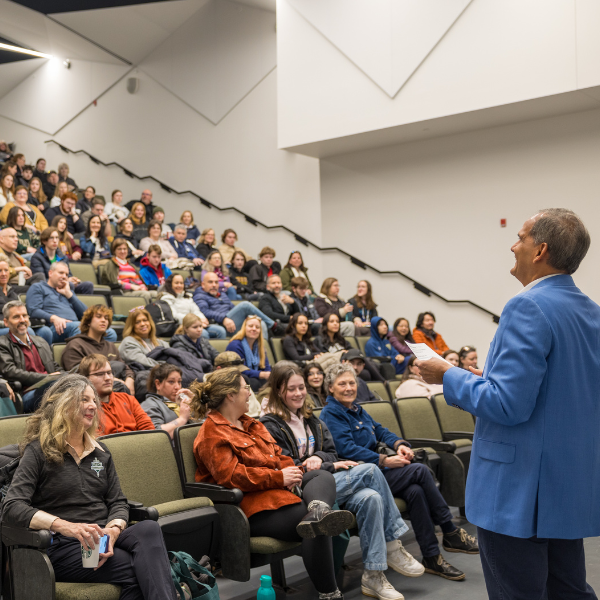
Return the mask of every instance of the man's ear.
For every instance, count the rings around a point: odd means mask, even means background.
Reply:
[[[535,257],[533,262],[536,263],[547,261],[548,257],[548,244],[544,242],[538,246]]]

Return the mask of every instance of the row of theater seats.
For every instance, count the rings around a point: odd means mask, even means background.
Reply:
[[[101,438],[111,452],[123,491],[130,502],[130,521],[150,519],[159,521],[168,550],[185,551],[197,558],[205,554],[221,567],[224,577],[237,581],[248,581],[253,568],[270,565],[274,584],[287,589],[283,561],[288,556],[301,554],[301,543],[286,542],[272,538],[250,536],[248,520],[239,507],[242,497],[241,491],[195,482],[196,465],[192,447],[201,423],[194,423],[178,428],[174,434],[174,449],[167,433],[161,430],[112,434]],[[4,597],[13,600],[113,600],[117,600],[121,591],[118,586],[99,584],[89,585],[55,582],[52,567],[44,550],[52,543],[49,532],[2,526],[1,533],[5,566],[3,573],[8,574],[3,583]],[[416,447],[426,447],[431,464],[441,482],[440,491],[450,506],[463,508],[466,470],[462,457],[455,455],[456,447],[451,443],[430,439],[415,440]],[[363,405],[374,418],[398,435],[403,435],[395,410],[404,403],[421,398],[388,402],[376,402]],[[23,434],[27,415],[0,418],[0,438],[2,446],[18,442]],[[405,518],[411,520],[404,500],[396,499],[396,504]],[[355,522],[350,530],[351,535],[358,534]]]

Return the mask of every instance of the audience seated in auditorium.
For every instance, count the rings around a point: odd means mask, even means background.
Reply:
[[[371,319],[378,315],[377,310],[377,305],[374,301],[372,295],[372,287],[370,282],[365,280],[360,280],[357,286],[357,293],[347,302],[353,307],[352,312],[352,319],[356,327],[363,330],[359,335],[368,335],[369,331],[363,332],[366,329],[370,329],[371,325]]]
[[[41,282],[45,280],[44,274],[34,273],[26,264],[26,262],[17,252],[19,241],[18,235],[15,229],[8,227],[0,230],[0,249],[7,257],[10,270],[10,276],[9,283],[16,288],[17,293],[26,293],[29,287],[37,282]]]
[[[54,197],[57,186],[59,182],[59,178],[57,173],[53,169],[46,174],[45,180],[41,178],[44,192],[48,200],[48,204],[50,207],[50,200]]]
[[[180,223],[186,226],[187,233],[186,234],[186,238],[191,244],[195,245],[200,237],[200,232],[194,223],[193,213],[189,210],[185,210],[182,214],[180,218]]]
[[[414,363],[417,357],[413,356],[407,359],[407,365],[400,384],[396,390],[395,395],[397,399],[413,397],[426,397],[431,398],[434,394],[443,393],[443,386],[440,384],[430,384],[424,381],[420,374],[418,367]]]
[[[37,177],[33,177],[29,183],[28,190],[28,202],[33,205],[37,206],[40,211],[43,212],[49,207],[45,193],[44,193],[41,180]]]
[[[151,246],[160,245],[162,257],[169,265],[171,261],[175,261],[178,257],[177,253],[169,242],[162,237],[162,226],[160,222],[156,220],[152,220],[148,225],[147,230],[148,236],[142,239],[139,244],[139,248],[147,253]]]
[[[473,554],[478,553],[477,540],[453,524],[451,512],[436,485],[429,469],[423,463],[411,462],[414,455],[409,444],[374,420],[356,401],[357,377],[352,365],[340,364],[329,368],[326,375],[326,386],[330,395],[319,417],[330,429],[339,456],[348,459],[373,464],[381,467],[393,495],[402,499],[407,503],[412,525],[422,553],[425,571],[452,580],[461,580],[465,578],[465,574],[448,563],[441,554],[434,524],[438,524],[442,528],[444,550]],[[381,441],[392,450],[397,452],[393,455],[380,454],[376,448]]]
[[[94,199],[95,199],[96,191],[93,186],[87,186],[83,193],[83,197],[77,201],[76,208],[77,212],[81,215],[90,210]]]
[[[46,167],[46,160],[43,158],[39,158],[36,162],[34,172],[34,177],[38,177],[43,184],[47,178]]]
[[[205,333],[204,324],[205,318],[196,314],[190,313],[183,317],[181,326],[177,330],[170,340],[170,346],[173,348],[178,348],[190,353],[197,358],[208,360],[213,365],[218,352],[211,346]]]
[[[193,299],[201,311],[212,324],[220,325],[226,330],[221,337],[225,337],[226,332],[232,334],[239,330],[247,316],[255,315],[260,316],[264,339],[268,339],[268,330],[273,328],[275,333],[279,331],[277,324],[248,301],[242,301],[235,307],[227,296],[218,292],[219,280],[215,273],[207,272],[204,276],[200,287],[196,289]]]
[[[25,165],[22,170],[21,180],[22,184],[23,185],[27,188],[29,188],[29,185],[33,176],[33,166],[29,165]]]
[[[131,219],[134,226],[133,234],[138,244],[140,240],[147,236],[148,223],[149,223],[151,219],[146,220],[146,212],[145,205],[140,202],[136,202],[132,208],[129,217]]]
[[[7,217],[6,226],[14,229],[17,233],[18,239],[18,243],[16,251],[23,259],[30,260],[39,247],[40,243],[38,235],[33,231],[31,226],[26,226],[26,215],[24,210],[17,206],[13,206],[9,212]]]
[[[93,294],[93,282],[83,282],[78,278],[73,276],[68,265],[68,261],[65,255],[58,249],[60,237],[59,233],[55,227],[48,227],[42,233],[40,238],[41,246],[36,252],[31,259],[31,269],[34,274],[43,274],[42,280],[47,280],[50,270],[52,264],[59,263],[66,264],[69,271],[69,281],[73,290],[79,294]]]
[[[282,293],[282,283],[279,275],[272,275],[267,278],[266,291],[260,298],[259,303],[259,309],[273,320],[286,324],[290,322],[290,317],[299,311],[293,298],[288,294]]]
[[[0,140],[0,163],[4,163],[10,160],[10,159],[13,155],[13,154],[5,140]]]
[[[26,187],[27,183],[23,176],[23,171],[26,164],[26,160],[24,154],[18,153],[13,156],[8,163],[14,163],[17,167],[16,171],[14,175],[14,183],[15,187],[22,185]]]
[[[68,191],[75,191],[78,187],[75,181],[71,178],[69,176],[70,169],[67,163],[61,163],[58,167],[59,182],[63,181],[67,183],[68,187]]]
[[[226,229],[223,233],[221,237],[222,244],[219,248],[225,264],[227,265],[231,264],[233,253],[237,250],[242,252],[246,259],[247,263],[251,263],[248,267],[249,270],[256,262],[242,248],[236,247],[237,235],[233,229]]]
[[[122,358],[127,364],[136,362],[147,368],[158,366],[159,362],[146,355],[158,347],[169,347],[168,343],[156,337],[156,326],[151,316],[144,306],[140,306],[130,311],[126,321],[123,332],[123,339],[119,347],[120,354]]]
[[[30,287],[27,293],[27,305],[30,309],[32,317],[43,319],[50,325],[53,337],[53,343],[59,343],[80,333],[79,322],[87,308],[77,297],[70,287],[68,264],[64,261],[52,263],[49,270],[48,280],[36,283]],[[107,331],[106,339],[110,341],[117,341],[116,332],[111,328]]]
[[[365,346],[365,353],[367,357],[376,358],[382,361],[381,370],[386,379],[394,379],[396,374],[402,374],[406,367],[405,356],[394,349],[387,338],[389,330],[387,322],[382,317],[376,316],[371,319],[370,331],[371,335]],[[384,361],[389,361],[389,363],[383,362]]]
[[[60,206],[62,196],[67,193],[69,193],[68,186],[65,182],[59,182],[56,186],[53,195],[49,196],[50,200],[49,199],[50,206],[52,208]]]
[[[394,349],[397,353],[402,355],[406,358],[412,356],[412,352],[406,342],[414,343],[414,340],[410,330],[410,326],[407,319],[402,317],[395,320],[393,327],[393,330],[388,333],[388,339]]]
[[[445,351],[442,355],[442,357],[454,366],[457,367],[459,366],[459,353],[451,349]]]
[[[212,250],[218,249],[215,244],[215,231],[211,228],[207,228],[202,231],[199,240],[198,244],[195,249],[198,251],[199,255],[205,259]]]
[[[83,256],[83,251],[79,245],[75,241],[73,235],[69,233],[67,225],[67,218],[63,216],[56,216],[52,221],[51,226],[57,229],[59,236],[59,242],[57,250],[64,254],[67,260],[77,262],[81,260]]]
[[[339,297],[339,283],[337,279],[330,277],[324,280],[319,294],[315,301],[314,305],[317,312],[322,317],[333,311],[336,312],[341,323],[341,332],[343,336],[355,336],[355,326],[353,322],[345,319],[347,314],[350,317],[354,307],[349,303],[346,302]]]
[[[416,326],[413,331],[413,337],[416,343],[424,343],[440,355],[445,351],[449,349],[446,343],[440,334],[434,331],[435,323],[435,316],[430,312],[424,312],[419,314],[417,319]]]
[[[458,355],[458,366],[463,369],[468,370],[471,368],[478,369],[478,365],[477,364],[478,360],[476,348],[472,346],[464,346],[459,350]]]
[[[105,204],[104,211],[112,223],[117,224],[129,215],[129,210],[121,205],[123,197],[122,190],[114,189],[111,194],[111,201]]]
[[[292,292],[289,296],[293,299],[298,310],[307,317],[311,330],[312,335],[317,335],[319,331],[323,319],[316,310],[308,282],[304,277],[294,277],[291,281],[291,286]]]
[[[61,359],[62,367],[69,371],[78,366],[85,357],[92,354],[101,355],[111,362],[123,363],[118,371],[119,376],[132,394],[134,394],[134,373],[123,362],[118,349],[114,342],[108,341],[105,337],[112,323],[113,311],[105,306],[99,304],[89,308],[84,312],[80,325],[81,333],[69,339],[63,352]]]
[[[2,309],[4,320],[4,324],[9,330],[8,334],[0,336],[0,371],[3,377],[10,382],[19,382],[24,393],[22,394],[25,412],[34,412],[39,395],[34,391],[26,392],[29,387],[42,381],[48,374],[59,374],[63,370],[55,363],[52,350],[46,340],[41,337],[32,334],[29,328],[30,323],[27,308],[20,300],[7,302]]]
[[[324,371],[320,365],[314,361],[305,365],[303,372],[305,378],[307,391],[316,407],[319,408],[325,405],[327,396],[324,386]]]
[[[81,213],[80,217],[85,227],[86,227],[91,217],[95,215],[99,216],[102,221],[105,225],[108,223],[108,217],[105,212],[105,200],[102,198],[93,198],[91,202],[91,208]]]
[[[204,258],[201,257],[194,246],[194,244],[187,240],[188,228],[183,224],[177,224],[174,229],[173,236],[168,240],[179,258],[186,259],[191,262],[197,267],[201,266],[204,262]]]
[[[246,266],[246,259],[244,253],[236,250],[233,254],[231,264],[229,268],[229,277],[231,282],[235,288],[238,295],[245,299],[251,300],[258,299],[259,295],[254,292]]]
[[[283,455],[291,457],[295,465],[301,467],[307,472],[323,470],[333,473],[336,484],[336,500],[338,505],[354,513],[356,517],[363,556],[364,570],[361,581],[363,594],[388,600],[402,600],[403,596],[394,589],[385,576],[384,571],[386,565],[407,577],[418,577],[424,573],[424,568],[404,548],[399,537],[409,529],[401,516],[382,471],[374,463],[359,464],[355,461],[339,460],[332,436],[326,425],[313,415],[303,376],[297,365],[280,363],[273,368],[269,395],[266,399],[265,413],[260,419],[280,448]],[[350,478],[348,471],[351,467],[353,471]]]
[[[159,222],[162,228],[161,237],[166,240],[169,240],[173,235],[173,231],[169,225],[165,221],[165,215],[163,207],[155,207],[153,210],[153,214],[152,219]]]
[[[172,581],[169,560],[159,524],[150,520],[128,526],[129,508],[121,488],[110,451],[96,440],[101,412],[100,402],[88,379],[79,375],[71,374],[61,378],[50,388],[38,413],[28,419],[23,441],[23,453],[3,505],[2,524],[34,529],[48,529],[54,532],[53,543],[42,556],[53,565],[51,588],[55,580],[82,583],[89,589],[98,583],[119,584],[122,598],[144,598],[148,600],[175,600],[177,596]],[[97,570],[82,568],[82,550],[100,543],[102,535],[109,535],[108,552],[100,554]],[[102,475],[96,467],[102,465]],[[65,487],[69,493],[65,498]]]
[[[130,217],[126,217],[119,223],[117,236],[124,239],[127,244],[128,250],[128,259],[137,259],[143,255],[145,251],[139,250],[139,243],[133,234],[134,234],[134,225],[132,220]]]
[[[219,282],[219,294],[225,294],[232,300],[240,300],[243,298],[238,295],[236,290],[230,280],[228,268],[223,262],[223,258],[218,250],[213,250],[207,257],[202,269],[201,278],[205,276],[206,273],[211,272],[217,275]]]
[[[361,375],[364,371],[366,364],[365,356],[357,349],[351,349],[342,355],[341,362],[345,364],[350,364],[354,369],[357,376],[357,389],[356,402],[359,403],[373,402],[383,400],[374,394],[368,386],[366,382],[361,378]]]
[[[99,435],[105,435],[130,431],[147,430],[154,430],[155,428],[150,418],[133,395],[123,392],[117,392],[113,390],[115,379],[111,363],[103,353],[93,353],[85,355],[79,366],[78,373],[88,379],[99,397],[102,409],[99,430]]]
[[[239,332],[233,337],[225,350],[235,352],[240,355],[245,365],[250,369],[244,372],[245,377],[251,385],[252,389],[256,392],[265,385],[270,376],[271,368],[266,352],[265,346],[268,342],[263,336],[260,319],[253,315],[249,315],[243,322]]]
[[[14,183],[14,179],[13,175],[8,172],[5,172],[0,175],[0,206],[3,207],[8,203],[12,203],[14,200],[14,194],[15,188]]]
[[[193,405],[194,414],[207,420],[199,430],[193,446],[197,464],[196,480],[241,489],[245,494],[240,506],[248,519],[251,536],[264,536],[286,541],[302,541],[302,557],[310,579],[319,593],[319,600],[333,600],[341,598],[335,578],[331,541],[323,539],[323,535],[335,536],[341,534],[353,520],[350,512],[331,510],[336,494],[334,476],[323,469],[304,474],[291,458],[283,455],[262,424],[246,415],[250,393],[243,377],[234,369],[222,369],[212,374],[206,382],[192,385],[194,393]],[[302,498],[288,491],[298,485],[302,490]]]
[[[186,388],[182,388],[182,372],[180,368],[168,363],[155,366],[149,373],[147,385],[148,392],[145,399],[141,404],[141,408],[147,413],[156,429],[164,429],[172,439],[175,429],[188,423],[191,417],[191,408],[190,401],[193,394]]]
[[[124,295],[142,297],[147,303],[152,301],[156,296],[156,291],[149,291],[134,265],[127,260],[128,248],[126,241],[118,237],[111,243],[111,250],[112,258],[99,268],[100,280],[100,284],[109,286],[114,290],[120,290]]]
[[[311,335],[308,320],[304,314],[300,313],[296,313],[291,318],[286,330],[286,334],[282,341],[282,347],[285,358],[303,365],[308,362],[312,362],[317,357],[321,355],[314,347],[311,341]]]
[[[133,212],[133,206],[137,203],[141,203],[144,208],[146,213],[145,218],[146,221],[151,221],[153,213],[155,206],[152,202],[153,195],[151,190],[146,189],[141,192],[141,197],[139,200],[135,199],[127,202],[125,206],[129,211]]]
[[[110,250],[110,246],[107,235],[107,231],[108,221],[103,221],[101,217],[97,215],[92,215],[87,224],[86,231],[84,235],[80,237],[80,244],[86,258],[92,261],[93,265],[96,267],[104,263],[110,259],[111,255]]]
[[[6,203],[0,213],[0,223],[4,225],[7,221],[9,211],[16,206],[24,210],[26,221],[25,225],[33,231],[39,233],[48,227],[48,223],[38,208],[32,205],[28,204],[28,192],[26,187],[20,185],[14,190],[13,201]]]
[[[62,196],[60,206],[46,209],[44,215],[48,222],[52,222],[55,217],[61,215],[67,217],[67,228],[69,232],[74,235],[85,231],[84,225],[79,216],[75,210],[75,206],[77,201],[77,196],[73,193],[69,193]]]
[[[272,275],[278,275],[281,270],[281,264],[274,260],[275,254],[275,250],[265,245],[261,250],[259,254],[259,258],[260,262],[254,265],[250,270],[249,274],[253,289],[257,292],[266,292],[267,280]]]
[[[292,279],[296,277],[301,277],[306,280],[311,294],[314,294],[314,290],[307,273],[307,269],[304,265],[302,256],[299,251],[292,251],[285,266],[280,273],[283,289],[290,292],[292,291]]]
[[[160,245],[152,244],[148,249],[147,255],[143,257],[140,263],[141,267],[139,272],[142,279],[148,289],[155,290],[164,285],[166,279],[171,275],[171,271],[165,264],[161,262],[162,258],[162,250]]]
[[[205,329],[203,334],[205,338],[212,337],[224,337],[221,326],[214,326],[211,333],[208,320],[198,307],[194,301],[191,294],[185,291],[184,277],[179,274],[171,274],[166,280],[162,291],[159,298],[170,306],[173,317],[182,325],[185,315],[192,314],[201,319]]]

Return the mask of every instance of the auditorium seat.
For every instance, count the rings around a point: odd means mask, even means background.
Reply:
[[[270,342],[272,346],[273,350],[274,356],[277,362],[284,360],[286,360],[283,350],[282,342],[282,338],[271,338]]]
[[[94,286],[94,294],[103,294],[110,295],[111,291],[110,286],[103,285],[99,285],[96,270],[91,263],[72,262],[69,262],[69,267],[73,276],[78,278],[83,282],[91,282]]]
[[[389,389],[390,398],[393,400],[395,397],[395,393],[397,389],[400,385],[401,381],[397,380],[389,380],[391,381],[387,381],[388,391]]]
[[[355,337],[351,336],[345,336],[344,338],[349,345],[354,349],[359,349],[359,346]]]
[[[437,394],[432,397],[431,401],[437,416],[443,436],[444,441],[452,441],[458,439],[468,439],[473,440],[475,425],[473,417],[470,413],[447,404],[443,394]]]
[[[107,297],[102,295],[77,295],[77,298],[88,308],[92,307],[96,305],[100,305],[108,307]]]
[[[167,432],[160,430],[152,430],[110,434],[101,438],[102,443],[106,444],[111,453],[123,492],[128,500],[138,502],[147,508],[152,508],[157,511],[159,524],[168,550],[187,552],[198,560],[204,555],[214,558],[217,553],[219,533],[219,519],[217,511],[213,508],[211,500],[207,496],[185,498],[176,460],[172,450],[171,440]]]
[[[269,564],[274,584],[285,588],[285,575],[283,559],[301,552],[301,542],[288,542],[266,537],[251,537],[247,518],[237,505],[242,498],[241,491],[235,490],[239,495],[239,502],[226,504],[219,501],[218,495],[214,496],[215,507],[221,518],[220,556],[223,576],[236,581],[249,581],[251,569]],[[195,423],[177,428],[174,433],[175,452],[184,489],[189,492],[195,483],[196,462],[193,452],[193,444],[201,424]]]
[[[368,388],[377,396],[378,396],[380,400],[389,402],[391,399],[390,395],[386,386],[383,382],[373,382],[371,381],[367,383]]]
[[[22,437],[25,430],[27,418],[31,415],[18,414],[0,418],[0,448],[8,445],[20,443]]]
[[[57,343],[52,345],[52,347],[54,359],[57,364],[62,367],[61,358],[62,360],[62,355],[66,347],[66,343]]]
[[[366,344],[370,338],[369,336],[358,336],[357,335],[356,340],[358,344],[358,347],[362,354],[366,357],[366,353],[365,348]]]
[[[122,315],[126,317],[128,316],[130,311],[135,308],[139,306],[145,306],[146,302],[143,297],[121,296],[112,296],[112,303],[114,315]]]

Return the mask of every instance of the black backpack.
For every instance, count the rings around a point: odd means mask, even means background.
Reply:
[[[180,324],[174,319],[171,308],[168,303],[161,300],[156,300],[145,307],[151,316],[156,326],[156,337],[172,337]]]

